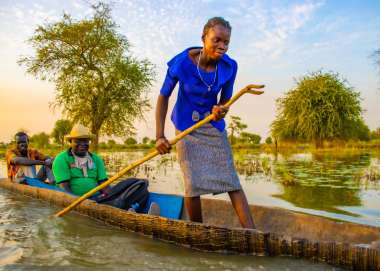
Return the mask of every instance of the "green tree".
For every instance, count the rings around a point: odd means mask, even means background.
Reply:
[[[261,140],[261,136],[256,134],[245,132],[241,132],[240,135],[240,140],[245,143],[254,144],[259,144]]]
[[[148,137],[144,137],[142,140],[142,143],[145,144],[149,144],[150,140]]]
[[[64,136],[70,133],[71,130],[73,125],[69,120],[64,119],[60,119],[55,122],[55,125],[51,134],[51,137],[54,139],[55,143],[59,144],[63,147],[65,142],[64,141]]]
[[[265,143],[268,144],[272,144],[273,142],[271,137],[267,137],[265,140]]]
[[[26,66],[28,72],[44,80],[49,80],[54,82],[56,86],[55,106],[62,107],[63,113],[74,122],[79,122],[89,127],[91,131],[95,136],[93,143],[96,150],[100,135],[113,135],[124,136],[134,131],[133,122],[138,119],[143,117],[143,112],[150,106],[147,97],[147,92],[152,82],[154,76],[153,65],[147,60],[138,60],[130,54],[129,49],[130,45],[126,37],[117,32],[117,26],[111,17],[111,11],[109,5],[100,3],[92,6],[94,12],[92,17],[76,21],[66,13],[59,22],[38,26],[29,42],[35,49],[35,55],[26,57],[20,59],[18,63]]]
[[[111,139],[107,141],[107,147],[110,148],[114,148],[116,145],[117,144],[115,140]]]
[[[344,128],[344,132],[342,133],[342,137],[343,139],[347,139],[351,138],[352,139],[356,139],[366,141],[370,140],[370,131],[367,125],[365,124],[363,119],[359,119],[351,122],[347,122],[345,127]]]
[[[240,117],[231,115],[230,118],[231,121],[230,122],[228,128],[230,131],[230,136],[229,134],[231,144],[235,144],[235,141],[236,139],[240,134],[243,131],[247,128],[247,125],[242,122]]]
[[[314,141],[317,147],[323,146],[323,141],[327,139],[333,139],[337,138],[342,139],[355,138],[359,137],[358,131],[355,127],[365,125],[361,117],[362,110],[360,104],[360,94],[348,85],[347,81],[343,79],[337,74],[330,72],[326,72],[319,71],[306,75],[296,82],[296,87],[287,92],[284,97],[277,99],[277,114],[276,118],[271,125],[271,133],[274,138]]]
[[[103,142],[99,142],[98,147],[101,149],[107,149],[107,143]]]
[[[370,132],[370,139],[380,139],[380,127],[375,130]]]
[[[133,145],[137,144],[137,140],[135,138],[131,137],[130,137],[126,139],[124,143],[126,144],[124,145]]]
[[[49,143],[49,135],[47,133],[43,132],[36,134],[30,137],[30,141],[35,147],[40,148],[44,148],[48,147]]]

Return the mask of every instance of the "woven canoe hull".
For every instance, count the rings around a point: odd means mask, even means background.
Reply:
[[[199,250],[205,251],[239,253],[243,254],[276,256],[284,255],[324,262],[352,270],[380,270],[380,250],[366,245],[359,245],[359,243],[369,243],[380,239],[380,228],[364,226],[351,223],[340,223],[309,215],[296,213],[278,208],[271,208],[255,206],[251,207],[255,215],[255,221],[259,228],[266,231],[252,230],[225,226],[236,224],[235,218],[229,221],[223,220],[222,226],[215,226],[229,212],[234,217],[231,208],[223,208],[223,204],[229,206],[227,202],[215,200],[206,200],[202,201],[206,223],[194,223],[184,220],[175,220],[159,217],[129,212],[106,205],[101,205],[89,200],[85,201],[75,208],[75,211],[119,228],[140,233],[154,238]],[[59,206],[66,206],[74,200],[72,196],[59,192],[12,183],[4,179],[0,181],[0,187]],[[306,238],[324,230],[310,230],[312,222],[322,229],[324,222],[327,231],[335,226],[343,225],[339,230],[357,231],[356,235],[351,235],[345,239],[346,232],[339,238],[344,239],[346,243],[336,241],[332,238],[322,234],[323,241],[316,238]],[[362,242],[359,240],[366,240],[371,242]]]

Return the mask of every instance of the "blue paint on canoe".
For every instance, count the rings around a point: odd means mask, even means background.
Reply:
[[[164,194],[151,192],[150,191],[148,200],[144,210],[144,213],[148,213],[147,212],[151,203],[154,202],[158,204],[160,208],[160,216],[165,217],[171,219],[179,219],[181,216],[183,204],[183,197],[181,196],[176,195]]]

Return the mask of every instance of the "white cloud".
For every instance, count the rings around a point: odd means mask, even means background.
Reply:
[[[171,56],[187,43],[185,37],[194,26],[198,23],[198,19],[196,15],[196,5],[191,2],[183,0],[173,2],[169,1],[151,1],[147,0],[139,1],[134,1],[130,0],[120,5],[114,12],[116,21],[120,24],[122,33],[126,35],[131,42],[133,46],[132,50],[140,56],[146,57],[157,64],[167,61]]]
[[[253,40],[247,46],[253,48],[256,58],[260,56],[275,58],[281,54],[286,49],[289,38],[305,25],[310,19],[312,15],[322,4],[321,2],[308,2],[301,4],[297,4],[278,8],[260,7],[262,9],[266,9],[262,16],[260,13],[255,16],[257,23],[258,36],[260,36],[260,41]]]

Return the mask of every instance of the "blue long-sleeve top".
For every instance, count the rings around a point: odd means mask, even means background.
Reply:
[[[218,66],[215,82],[212,86],[209,92],[208,87],[203,83],[197,71],[197,67],[192,61],[189,56],[189,50],[200,47],[192,47],[183,51],[168,62],[168,68],[165,80],[161,89],[160,94],[166,97],[170,96],[177,83],[179,83],[178,97],[172,112],[171,118],[177,130],[183,131],[205,117],[212,112],[212,107],[218,103],[218,96],[220,92],[220,100],[226,101],[232,97],[233,87],[237,72],[237,63],[226,54],[224,54],[217,64]],[[209,85],[213,83],[215,72],[206,72],[200,68],[199,70],[204,81]],[[221,132],[225,129],[225,121],[224,119],[217,121],[211,121],[211,124]]]

